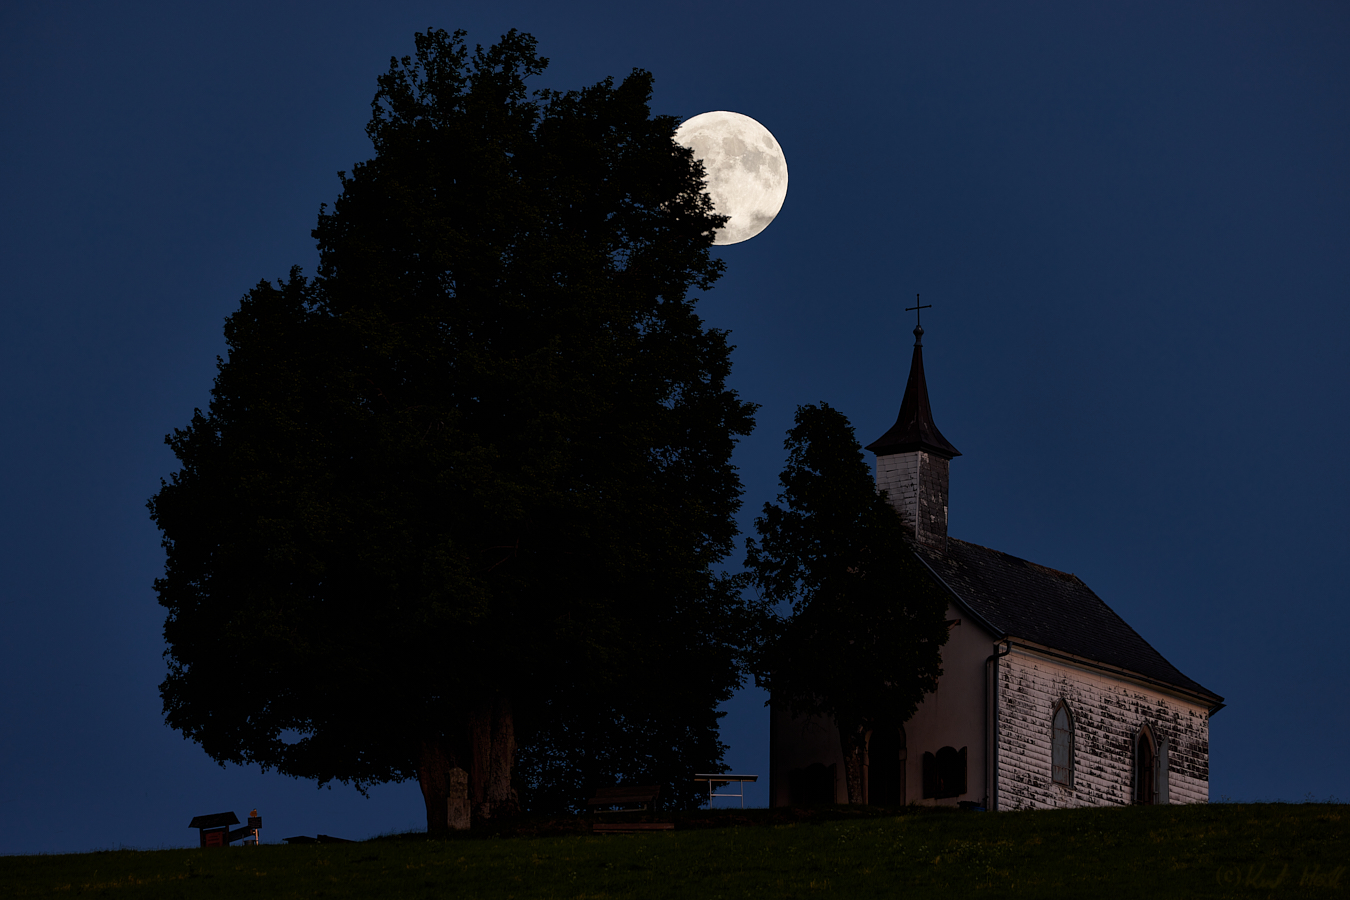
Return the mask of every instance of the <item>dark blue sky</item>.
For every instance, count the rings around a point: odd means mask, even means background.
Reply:
[[[192,815],[259,807],[271,838],[321,831],[356,838],[425,822],[416,783],[378,787],[370,797],[215,763],[161,723],[162,615],[150,587],[164,560],[144,503],[175,465],[161,438],[207,402],[225,319],[252,283],[316,261],[310,228],[339,188],[336,174],[371,153],[363,132],[376,79],[425,27],[467,28],[472,42],[492,43],[511,26],[533,33],[552,63],[538,85],[571,89],[642,66],[656,74],[655,111],[683,117],[724,108],[763,122],[786,150],[791,182],[781,216],[752,242],[719,249],[729,273],[700,305],[709,323],[732,330],[737,390],[762,406],[757,429],[736,454],[747,487],[743,529],[775,489],[795,405],[824,400],[846,412],[866,444],[893,423],[908,366],[913,294],[924,292],[927,371],[936,423],[964,455],[952,463],[951,533],[1078,575],[1185,673],[1228,699],[1211,726],[1211,796],[1242,800],[1350,797],[1341,649],[1347,627],[1350,266],[1350,6],[1330,3],[663,3],[625,3],[8,3],[0,7],[0,311],[0,498],[0,853],[187,844]],[[766,774],[767,742],[762,696],[746,690],[724,721],[733,769]]]

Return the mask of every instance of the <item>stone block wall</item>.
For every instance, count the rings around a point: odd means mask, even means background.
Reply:
[[[1148,722],[1158,740],[1166,738],[1169,745],[1169,801],[1174,804],[1208,802],[1208,709],[1153,689],[1098,671],[1052,660],[1016,648],[999,661],[997,781],[998,809],[1058,808],[1132,803],[1133,785],[1133,739],[1142,724]],[[1072,789],[1051,782],[1052,715],[1055,702],[1065,699],[1074,718],[1074,772]]]

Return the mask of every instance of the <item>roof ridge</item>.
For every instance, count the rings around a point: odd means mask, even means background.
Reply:
[[[973,548],[998,554],[1016,559],[1026,564],[1066,578],[1070,578],[1087,588],[1086,583],[1074,573],[1064,571],[1042,564],[990,547],[948,536],[948,540],[957,542]]]

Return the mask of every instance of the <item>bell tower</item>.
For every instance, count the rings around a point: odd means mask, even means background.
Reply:
[[[876,485],[878,490],[886,492],[890,503],[899,514],[909,538],[939,551],[946,549],[948,517],[949,461],[961,453],[939,432],[933,421],[924,372],[921,340],[924,332],[917,324],[911,366],[897,421],[889,430],[866,448],[876,454]]]

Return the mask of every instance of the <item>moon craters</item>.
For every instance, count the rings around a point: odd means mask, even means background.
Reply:
[[[775,218],[785,200],[787,188],[787,168],[783,151],[771,133],[754,119],[735,112],[719,111],[701,114],[686,121],[676,131],[674,140],[691,149],[704,166],[707,178],[707,189],[717,213],[729,216],[729,220],[715,235],[713,244],[724,245],[742,242],[758,234]]]

